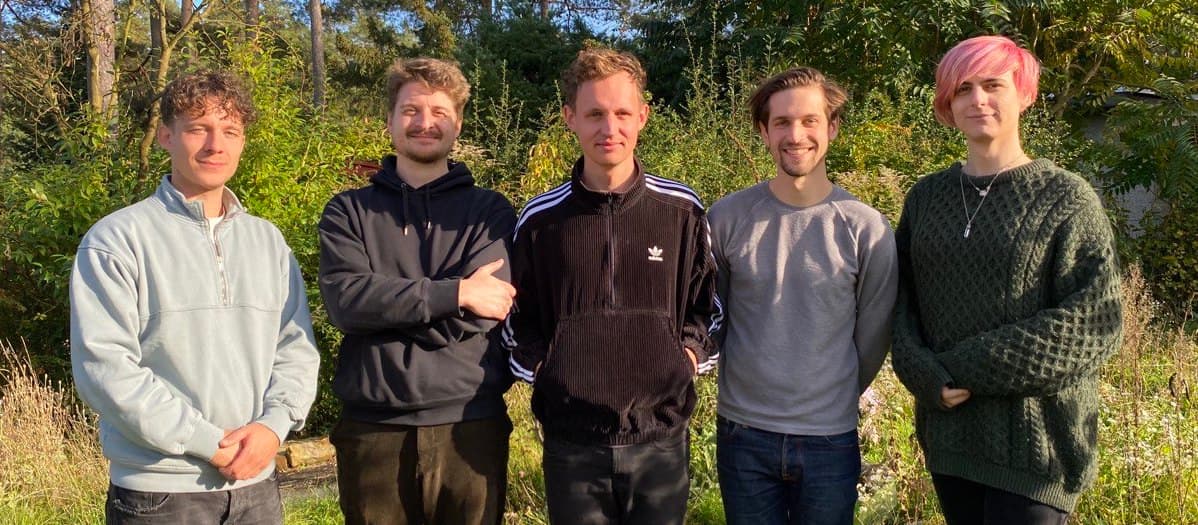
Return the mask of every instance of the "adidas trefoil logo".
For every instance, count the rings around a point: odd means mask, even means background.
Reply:
[[[662,256],[663,252],[662,248],[655,246],[648,248],[648,261],[662,262],[663,260]]]

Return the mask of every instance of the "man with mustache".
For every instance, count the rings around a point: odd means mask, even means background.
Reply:
[[[836,138],[847,93],[815,69],[797,67],[764,80],[749,99],[752,122],[768,148],[777,170],[774,178],[728,196],[711,206],[712,246],[718,269],[718,292],[728,319],[722,337],[717,430],[717,467],[728,524],[852,524],[858,477],[861,469],[857,427],[857,400],[879,371],[887,352],[897,284],[897,267],[894,236],[885,217],[828,180],[825,158],[830,142]]]
[[[345,407],[330,438],[337,451],[340,505],[347,523],[500,524],[503,516],[510,423],[502,396],[512,382],[502,347],[491,344],[487,333],[509,313],[515,291],[509,283],[508,246],[515,221],[514,209],[502,194],[476,187],[468,167],[448,158],[462,127],[470,87],[455,63],[422,58],[398,60],[387,73],[387,126],[395,151],[365,187],[340,193],[329,202],[319,224],[321,251],[319,284],[331,322],[344,333],[333,388]]]

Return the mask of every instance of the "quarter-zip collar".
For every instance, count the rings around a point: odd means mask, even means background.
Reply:
[[[638,159],[633,158],[635,166],[631,184],[627,190],[621,193],[596,191],[586,187],[582,179],[584,160],[580,157],[574,164],[571,174],[571,192],[577,196],[578,201],[584,209],[599,210],[605,207],[609,208],[614,212],[618,212],[638,201],[646,191],[646,186],[644,174],[641,164]]]
[[[170,175],[166,174],[155,193],[155,197],[169,213],[179,216],[191,221],[199,222],[207,228],[207,218],[204,212],[203,203],[197,200],[193,201],[187,201],[183,194],[171,183]],[[225,212],[222,221],[222,225],[245,211],[239,200],[233,192],[226,187],[223,191],[222,201]]]

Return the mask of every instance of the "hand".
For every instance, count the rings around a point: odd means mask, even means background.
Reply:
[[[970,391],[966,389],[953,388],[946,386],[942,387],[941,404],[945,409],[950,409],[963,403],[969,399],[971,395]]]
[[[685,352],[691,363],[694,371],[694,374],[698,375],[698,368],[697,359],[696,355],[694,351],[688,347],[684,347]]]
[[[262,472],[274,459],[277,454],[280,443],[278,436],[271,429],[260,423],[254,422],[229,432],[219,444],[222,448],[235,446],[240,448],[230,463],[220,468],[220,473],[230,480],[243,480],[253,478]]]
[[[220,447],[218,443],[218,450],[208,462],[219,470],[229,465],[237,454],[240,449],[240,442],[236,442],[228,447]],[[224,436],[227,437],[231,431],[225,429]]]
[[[459,288],[459,307],[469,310],[481,317],[496,320],[503,320],[510,311],[516,291],[512,285],[491,275],[505,264],[502,258],[480,267],[467,278],[460,281]]]

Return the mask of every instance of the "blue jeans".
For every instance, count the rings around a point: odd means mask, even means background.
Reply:
[[[726,519],[729,525],[821,525],[825,524],[852,525],[857,494],[856,486],[862,469],[858,437],[855,430],[843,434],[827,436],[788,435],[756,429],[718,417],[717,423],[717,466]]]

